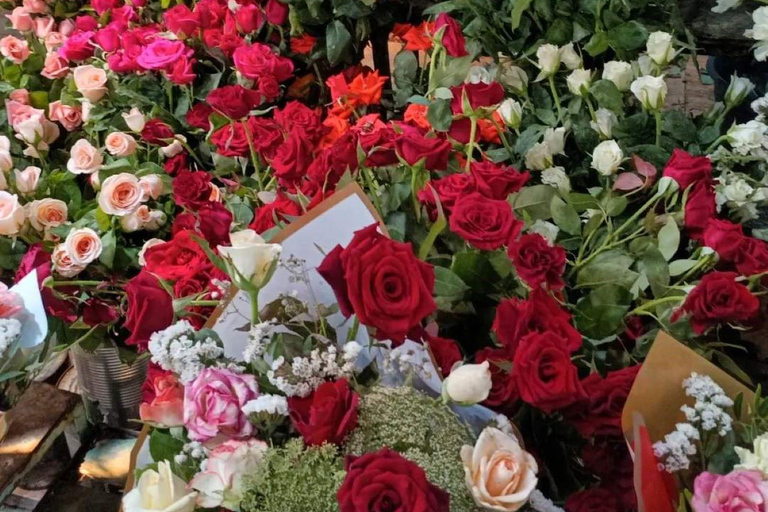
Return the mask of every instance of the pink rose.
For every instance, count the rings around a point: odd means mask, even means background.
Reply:
[[[52,268],[60,275],[67,278],[71,278],[74,277],[84,270],[86,265],[75,263],[68,251],[65,244],[60,244],[55,247],[51,257]]]
[[[0,54],[1,54],[15,64],[19,64],[25,61],[30,56],[31,52],[27,42],[10,35],[0,39]]]
[[[142,401],[140,408],[140,418],[144,421],[148,421],[168,427],[177,427],[183,425],[183,409],[184,387],[172,373],[151,367],[143,388]]]
[[[63,245],[66,252],[74,265],[83,266],[83,267],[99,258],[103,248],[102,243],[96,232],[89,228],[77,228],[70,231]]]
[[[128,215],[136,211],[144,200],[144,193],[137,177],[128,173],[120,173],[107,177],[101,185],[101,190],[99,194],[98,201],[100,208],[109,215],[122,216]]]
[[[74,82],[77,89],[89,102],[98,102],[107,92],[106,84],[107,80],[107,76],[104,70],[91,65],[79,66],[73,71]]]
[[[194,70],[195,59],[183,56],[166,69],[166,77],[173,83],[179,85],[183,85],[192,83],[196,77]]]
[[[17,234],[24,223],[26,216],[25,211],[18,200],[18,196],[4,191],[0,191],[0,235],[8,236]]]
[[[160,210],[150,210],[147,205],[140,205],[136,211],[127,215],[120,217],[120,224],[124,232],[134,232],[143,229],[151,231],[156,231],[165,224],[167,218],[164,212]]]
[[[100,169],[103,162],[103,158],[99,150],[92,145],[87,139],[79,139],[72,147],[70,151],[70,158],[67,164],[67,169],[74,174],[92,174],[96,172]]]
[[[131,135],[121,132],[112,132],[105,138],[105,145],[107,150],[111,155],[119,157],[124,157],[132,155],[136,150],[137,144],[135,139]]]
[[[143,48],[141,53],[136,60],[139,65],[146,69],[152,70],[163,69],[173,65],[177,61],[187,54],[188,49],[182,41],[172,41],[167,39],[159,38]]]
[[[46,50],[50,52],[62,46],[66,38],[67,37],[58,32],[52,31],[44,36],[44,43]],[[68,61],[65,59],[66,63]]]
[[[0,282],[0,318],[6,319],[14,317],[17,313],[23,309],[24,305],[22,297],[10,290],[4,283]]]
[[[75,131],[82,123],[82,114],[80,108],[62,104],[61,101],[56,101],[49,104],[49,119],[52,121],[57,121],[68,131]]]
[[[184,419],[190,439],[202,442],[210,441],[214,444],[218,441],[222,441],[233,438],[242,438],[252,436],[253,426],[248,419],[247,415],[242,412],[242,406],[259,395],[258,385],[253,375],[237,374],[229,370],[207,368],[200,373],[196,379],[185,388]]]
[[[55,21],[53,17],[49,16],[39,17],[34,19],[34,25],[35,35],[40,39],[44,39],[52,32],[55,25]]]
[[[62,200],[51,198],[44,198],[44,199],[32,201],[26,205],[27,213],[31,224],[34,229],[38,231],[43,231],[51,227],[55,227],[60,225],[67,221],[68,213],[67,205]]]
[[[10,15],[6,14],[5,16],[11,23],[13,29],[23,32],[32,31],[35,27],[35,23],[30,15],[24,7],[18,6],[20,7],[15,7]]]
[[[95,32],[89,31],[85,31],[72,34],[66,39],[58,51],[60,56],[69,61],[83,61],[93,56],[95,48],[92,41]]]
[[[695,512],[768,512],[768,482],[764,481],[760,472],[756,471],[735,470],[726,475],[719,475],[703,471],[694,481],[694,495],[691,502]]]
[[[58,54],[54,52],[47,54],[44,62],[44,66],[41,75],[49,79],[53,80],[65,77],[69,72],[70,69],[66,60],[58,56]]]
[[[16,89],[9,94],[9,99],[23,104],[28,105],[29,103],[29,92],[25,89]]]
[[[164,185],[160,176],[156,174],[151,174],[140,178],[140,185],[146,198],[151,198],[156,200],[164,193]]]
[[[39,167],[33,166],[28,166],[22,171],[16,169],[14,172],[15,181],[18,192],[25,194],[33,193],[37,188],[40,176],[42,171]]]
[[[24,9],[29,13],[33,13],[38,14],[47,12],[47,3],[43,0],[23,0],[22,4]]]
[[[44,111],[33,107],[27,104],[12,99],[6,100],[7,115],[10,123],[14,130],[17,131],[20,124],[32,118],[44,118]]]

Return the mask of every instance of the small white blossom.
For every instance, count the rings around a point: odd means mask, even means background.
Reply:
[[[288,407],[286,398],[279,395],[264,394],[259,396],[257,399],[247,402],[242,408],[242,412],[248,415],[264,412],[270,414],[275,414],[284,416],[288,416]]]
[[[182,320],[162,331],[156,332],[150,337],[149,348],[152,357],[152,361],[165,370],[176,373],[182,383],[188,383],[195,379],[201,371],[224,356],[224,351],[217,341],[209,337],[202,340],[195,340],[196,331],[187,320]]]
[[[0,359],[3,358],[8,348],[16,342],[20,336],[21,332],[21,325],[20,321],[14,318],[4,318],[0,320]]]

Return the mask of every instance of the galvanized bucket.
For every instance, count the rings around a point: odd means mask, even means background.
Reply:
[[[73,361],[76,371],[81,392],[86,402],[89,418],[93,422],[102,422],[114,427],[122,427],[137,426],[131,420],[138,419],[143,385],[147,374],[149,359],[143,358],[129,365],[120,360],[117,348],[113,346],[101,346],[93,351],[86,351],[76,345],[71,351]]]

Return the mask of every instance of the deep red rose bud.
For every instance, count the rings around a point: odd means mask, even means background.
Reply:
[[[182,212],[176,216],[172,224],[171,229],[171,233],[174,238],[178,232],[188,230],[195,231],[197,224],[197,219],[195,215],[189,212]]]
[[[421,203],[425,205],[430,216],[433,221],[437,218],[437,200],[434,198],[436,193],[444,212],[449,216],[452,211],[458,199],[477,191],[477,183],[474,175],[463,173],[452,174],[440,179],[428,182],[426,187],[418,192],[418,198]]]
[[[737,269],[742,275],[747,276],[764,273],[768,271],[768,245],[765,241],[754,238],[748,237],[743,247],[743,250],[736,261],[736,265]]]
[[[423,160],[426,170],[445,170],[448,165],[448,159],[452,150],[451,144],[447,141],[438,137],[427,137],[415,130],[407,131],[400,135],[396,141],[397,152],[408,164],[412,166]]]
[[[440,13],[437,18],[434,27],[435,33],[443,28],[442,43],[450,57],[460,57],[467,56],[466,43],[460,24],[447,13]]]
[[[213,113],[213,109],[208,103],[201,102],[194,105],[187,113],[185,117],[188,124],[192,127],[201,129],[207,131],[210,127],[209,117]]]
[[[206,101],[213,109],[226,117],[234,120],[238,120],[246,116],[253,109],[261,103],[261,94],[257,91],[252,90],[239,85],[227,85],[213,90],[206,96]]]
[[[165,146],[169,144],[169,140],[174,138],[174,133],[170,126],[161,120],[156,118],[147,121],[141,133],[141,138],[151,144]]]
[[[490,107],[499,104],[504,98],[504,89],[498,82],[494,82],[487,84],[483,82],[463,84],[451,88],[453,95],[451,103],[452,110],[455,114],[470,113],[464,111],[464,105],[465,97],[472,111],[482,107]]]
[[[721,260],[728,262],[734,262],[742,255],[747,243],[747,237],[745,236],[741,225],[732,223],[726,220],[713,219],[709,220],[703,232],[702,243],[717,252]]]
[[[175,176],[183,171],[189,171],[187,154],[183,152],[165,160],[164,165],[164,170],[171,176]]]
[[[95,298],[87,300],[83,309],[82,317],[83,323],[91,327],[99,325],[107,325],[116,322],[119,316],[116,306]]]
[[[703,231],[711,219],[715,218],[716,212],[716,206],[714,186],[712,180],[696,182],[689,191],[685,207],[685,225],[688,235],[692,238],[698,240],[702,235]]]
[[[292,397],[288,399],[289,411],[293,426],[301,435],[307,445],[319,446],[325,443],[340,445],[349,432],[357,428],[358,416],[357,410],[359,398],[358,394],[351,389],[346,379],[340,379],[334,382],[324,382],[308,396],[304,398]]]
[[[165,329],[172,324],[174,317],[172,298],[160,284],[157,278],[149,270],[144,269],[135,277],[129,281],[125,288],[127,299],[127,308],[125,326],[131,333],[125,344],[138,346],[140,351],[145,350],[150,337],[155,332]]]
[[[178,205],[183,206],[196,211],[206,203],[210,201],[211,191],[211,178],[210,174],[204,171],[181,171],[174,179],[172,183],[174,200]]]
[[[530,288],[536,288],[543,285],[553,290],[561,290],[565,284],[562,278],[566,261],[566,252],[561,246],[551,244],[542,235],[535,233],[523,235],[519,240],[512,243],[508,249],[508,254],[515,266],[518,275]]]
[[[313,160],[313,147],[311,143],[300,129],[294,129],[276,152],[272,162],[272,166],[274,170],[274,175],[278,180],[280,184],[291,190],[295,189],[299,182],[305,175],[309,166]]]
[[[471,175],[475,178],[479,192],[487,197],[494,199],[506,200],[509,195],[522,189],[528,181],[531,175],[527,172],[520,173],[513,167],[494,163],[490,161],[484,161],[471,163]]]
[[[238,29],[245,34],[249,34],[258,30],[262,27],[265,21],[265,17],[260,7],[254,4],[249,4],[247,5],[240,5],[235,14],[235,19]]]
[[[282,25],[287,21],[289,12],[289,6],[285,3],[279,0],[268,0],[266,8],[266,16],[269,23],[273,25]]]
[[[515,218],[510,204],[503,200],[495,200],[489,199],[476,192],[458,200],[450,215],[450,227],[452,231],[462,237],[472,246],[482,250],[495,250],[505,245],[515,238],[522,229],[523,223]]]
[[[621,370],[610,372],[604,378],[598,373],[593,373],[581,381],[586,397],[583,402],[575,405],[566,415],[582,436],[587,439],[597,436],[622,437],[621,417],[626,401],[635,379],[641,367],[639,364]]]
[[[230,231],[233,219],[233,215],[221,202],[207,202],[198,210],[199,230],[212,247],[219,245],[228,245],[230,240]]]

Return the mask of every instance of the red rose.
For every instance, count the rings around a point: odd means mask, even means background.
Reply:
[[[682,306],[671,317],[672,322],[677,321],[684,314],[690,316],[691,325],[696,334],[703,334],[709,327],[724,323],[744,323],[754,319],[758,313],[760,305],[759,301],[749,290],[746,286],[735,281],[740,276],[733,272],[721,272],[715,271],[703,276],[700,281],[693,290],[689,292]]]
[[[265,101],[271,102],[280,97],[281,91],[279,83],[273,75],[263,75],[258,82],[258,91],[263,96]]]
[[[307,169],[312,162],[313,158],[312,152],[313,148],[311,143],[300,129],[296,129],[290,133],[281,146],[278,148],[272,161],[272,166],[274,170],[274,175],[280,184],[291,190],[295,189],[299,181],[305,176]]]
[[[249,34],[258,30],[263,26],[265,20],[264,15],[260,7],[254,4],[250,4],[246,5],[240,5],[234,16],[238,29],[245,34]]]
[[[90,4],[99,16],[103,14],[103,13],[107,11],[118,7],[120,3],[120,0],[91,0]]]
[[[253,109],[261,103],[261,95],[256,91],[244,87],[240,85],[227,85],[210,91],[206,97],[206,101],[214,110],[231,119],[238,120],[246,116]]]
[[[581,455],[585,468],[596,475],[604,486],[612,490],[620,504],[619,510],[625,511],[632,511],[637,510],[637,499],[634,486],[634,463],[623,435],[617,438],[597,439],[594,444],[587,444],[582,448]]]
[[[248,126],[252,134],[252,140],[256,151],[266,160],[270,160],[274,157],[277,150],[283,142],[283,134],[278,124],[274,120],[261,117],[252,117],[248,119]]]
[[[452,57],[460,57],[467,56],[466,44],[460,24],[447,13],[440,13],[435,22],[434,29],[435,33],[444,28],[442,36],[442,43],[445,48],[448,55]]]
[[[493,199],[506,200],[509,195],[522,189],[529,179],[531,175],[527,172],[521,173],[511,166],[506,166],[487,161],[482,162],[473,162],[471,165],[471,175],[476,179],[477,187],[481,194]]]
[[[266,7],[266,14],[268,22],[273,25],[283,25],[287,20],[289,12],[289,6],[286,4],[278,0],[268,0]]]
[[[663,177],[669,177],[675,180],[681,189],[685,189],[694,183],[705,182],[710,182],[712,178],[712,167],[711,162],[707,156],[693,157],[687,152],[681,149],[675,149],[663,172]]]
[[[482,82],[474,83],[462,84],[458,86],[450,87],[454,97],[451,102],[452,111],[456,114],[469,113],[464,111],[464,104],[465,98],[469,105],[472,111],[482,107],[488,107],[499,104],[504,98],[504,88],[497,82],[492,82],[489,84]]]
[[[524,234],[519,240],[511,243],[508,249],[508,254],[515,266],[518,275],[530,288],[537,288],[543,285],[553,290],[561,290],[565,284],[562,278],[565,266],[566,258],[565,250],[561,246],[555,245],[550,245],[546,238],[536,233]]]
[[[510,242],[522,229],[523,223],[515,218],[510,204],[503,200],[495,200],[487,198],[476,192],[458,199],[450,215],[450,229],[468,242],[472,246],[482,250],[495,250]]]
[[[687,200],[685,206],[685,224],[686,230],[689,236],[694,239],[699,239],[708,222],[715,217],[716,209],[715,195],[713,182],[711,180],[707,182],[703,181],[695,183],[689,191]]]
[[[577,350],[582,346],[582,337],[571,324],[571,315],[552,298],[547,291],[541,288],[532,290],[527,300],[513,299],[504,299],[497,308],[493,329],[499,341],[510,354],[515,354],[520,340],[529,333],[551,331],[556,334],[565,341],[566,347],[571,353]]]
[[[185,170],[177,174],[172,183],[174,200],[178,205],[186,207],[192,210],[197,210],[210,201],[211,189],[211,178],[210,174],[204,171],[187,171]]]
[[[98,31],[97,31],[93,39],[96,44],[106,53],[113,53],[121,48],[121,40],[120,42],[121,30],[113,23]]]
[[[208,131],[210,124],[209,117],[213,112],[213,108],[205,102],[201,102],[194,105],[187,113],[185,117],[188,124],[192,127]]]
[[[377,338],[381,340],[390,339],[396,344],[402,342],[410,330],[418,326],[423,319],[434,311],[436,307],[432,294],[435,279],[433,266],[416,259],[409,244],[394,241],[377,232],[378,225],[374,224],[356,232],[351,242],[343,249],[339,245],[328,254],[317,270],[333,288],[342,313],[347,317],[355,313],[362,324],[375,329]]]
[[[448,136],[452,139],[462,144],[469,144],[471,133],[471,120],[467,117],[462,117],[453,121],[448,131]],[[479,143],[481,135],[478,130],[476,131],[474,141]]]
[[[584,392],[579,381],[577,369],[572,362],[565,340],[553,332],[548,331],[543,333],[533,332],[522,338],[514,355],[512,374],[522,400],[548,414],[573,404],[584,396]]]
[[[426,170],[446,170],[452,147],[448,141],[437,137],[429,138],[421,134],[416,130],[411,130],[405,132],[398,137],[396,141],[396,148],[398,153],[409,165],[413,166],[423,160]]]
[[[93,56],[95,48],[92,42],[96,27],[94,27],[86,31],[75,33],[69,36],[61,47],[57,51],[58,56],[69,61],[83,61]],[[90,19],[94,18],[86,17]]]
[[[743,249],[736,261],[737,270],[744,276],[750,276],[768,271],[768,245],[765,241],[750,237],[746,237]]]
[[[377,452],[368,453],[359,457],[348,456],[345,462],[346,476],[337,494],[340,512],[447,512],[450,507],[449,494],[429,482],[423,469],[386,447]]]
[[[216,151],[223,156],[234,157],[246,157],[250,156],[250,148],[246,128],[243,123],[229,123],[216,130],[212,135],[210,140],[216,147]]]
[[[728,262],[733,262],[737,260],[744,251],[747,239],[743,233],[741,225],[732,223],[726,220],[713,219],[709,220],[703,232],[702,241],[703,245],[707,246],[717,252],[721,260]]]
[[[357,410],[359,398],[358,394],[351,389],[346,379],[340,379],[334,382],[324,382],[308,396],[304,398],[292,397],[288,399],[288,405],[293,426],[301,435],[307,445],[319,446],[325,443],[340,445],[348,433],[357,428],[358,418]]]
[[[602,487],[596,487],[594,488],[578,492],[573,494],[568,497],[565,503],[565,508],[567,512],[623,512],[614,493],[609,489]]]
[[[163,18],[168,29],[176,34],[182,34],[188,36],[193,36],[200,30],[200,23],[199,14],[190,10],[186,5],[175,5],[164,12]]]
[[[75,18],[75,27],[76,31],[84,32],[87,31],[94,31],[98,28],[99,24],[98,20],[95,17],[87,15],[80,15]]]
[[[168,80],[177,85],[186,85],[195,81],[196,75],[194,71],[194,65],[197,61],[193,58],[190,58],[186,56],[182,56],[172,64],[165,70],[165,75]]]
[[[488,398],[482,403],[490,408],[499,409],[505,409],[515,404],[519,399],[519,394],[514,380],[510,371],[512,367],[512,362],[510,357],[504,349],[485,348],[478,351],[475,355],[475,362],[478,364],[489,361],[492,380],[492,386]]]
[[[163,279],[172,280],[177,280],[191,273],[195,273],[200,267],[209,265],[208,258],[198,243],[192,238],[190,230],[181,230],[171,240],[161,244],[155,245],[147,249],[144,256],[146,262],[145,269]]]
[[[154,118],[147,121],[141,133],[141,138],[151,144],[165,146],[170,142],[168,141],[174,137],[174,133],[170,126],[161,120],[156,118]]]
[[[283,109],[275,111],[274,119],[286,133],[297,130],[313,141],[317,140],[324,134],[325,130],[320,117],[316,111],[308,107],[302,103],[294,100],[287,103]]]
[[[127,307],[125,327],[131,333],[125,344],[138,346],[140,351],[145,350],[150,337],[153,333],[164,329],[170,326],[174,319],[174,311],[171,297],[160,284],[157,278],[151,274],[149,269],[144,269],[135,277],[129,281],[125,288],[127,299]]]
[[[398,160],[395,150],[395,142],[398,136],[391,126],[385,126],[369,132],[360,132],[359,137],[360,146],[367,155],[365,164],[370,167],[382,167],[395,164]]]
[[[464,173],[456,173],[434,181],[430,181],[425,188],[418,192],[418,198],[421,203],[425,205],[432,221],[437,218],[437,202],[434,196],[435,192],[444,211],[448,216],[455,206],[457,200],[476,191],[477,187],[476,179],[473,175]]]
[[[587,399],[581,404],[575,405],[573,411],[569,412],[570,420],[582,436],[587,439],[596,436],[613,436],[618,437],[622,436],[621,417],[626,400],[641,366],[637,365],[616,371],[609,372],[604,379],[599,373],[593,373],[581,381]]]
[[[443,378],[447,377],[455,364],[463,359],[457,342],[451,339],[443,338],[431,335],[425,331],[422,338],[423,343],[428,346],[433,358],[438,371]]]
[[[220,27],[223,25],[228,9],[227,3],[216,0],[201,0],[195,4],[194,11],[198,16],[203,28],[215,28]]]
[[[36,269],[38,284],[45,309],[48,314],[68,323],[74,322],[78,319],[77,308],[77,303],[57,297],[51,288],[43,284],[47,278],[51,276],[51,254],[46,252],[41,242],[29,246],[21,260],[14,276],[14,282],[17,283],[32,271]],[[68,287],[60,291],[73,294],[76,290]]]
[[[175,176],[183,171],[189,171],[187,155],[185,152],[183,152],[176,155],[165,160],[164,165],[164,171],[171,176]]]
[[[210,48],[215,48],[220,50],[230,58],[236,49],[245,44],[244,39],[234,31],[224,33],[221,29],[212,28],[214,29],[207,29],[203,31],[203,40],[206,46]]]
[[[239,46],[233,53],[233,59],[235,67],[242,75],[253,80],[258,80],[265,75],[271,75],[279,82],[284,82],[292,77],[294,69],[293,63],[290,59],[276,55],[269,46],[259,43],[253,43],[255,44]]]
[[[87,300],[83,309],[82,317],[83,323],[91,327],[99,325],[107,325],[116,322],[119,316],[116,306],[95,298],[91,298]]]
[[[221,202],[207,202],[202,205],[198,211],[199,229],[202,234],[212,247],[219,245],[228,245],[230,240],[230,231],[233,219],[233,215]]]
[[[195,215],[189,212],[182,212],[176,216],[172,224],[171,228],[171,232],[172,236],[176,236],[176,234],[182,231],[186,230],[190,230],[194,231],[196,229],[197,221]]]
[[[142,402],[140,406],[140,416],[142,420],[160,424],[166,427],[175,427],[184,425],[183,415],[184,387],[172,372],[163,370],[158,365],[150,364],[145,382],[142,388]]]
[[[332,145],[319,153],[315,158],[306,171],[307,176],[316,183],[321,184],[326,191],[334,189],[344,174],[348,171],[354,174],[359,167],[357,154],[358,146],[358,136],[352,132],[347,132],[334,141]]]
[[[285,196],[278,194],[276,200],[257,209],[254,218],[249,227],[260,234],[276,226],[276,220],[282,222],[290,221],[290,218],[299,216],[303,213],[300,206],[296,202]]]

